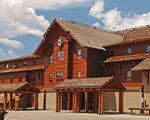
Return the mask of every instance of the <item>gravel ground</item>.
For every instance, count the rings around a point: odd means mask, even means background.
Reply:
[[[5,120],[150,120],[150,116],[135,115],[125,114],[121,115],[117,114],[106,114],[102,115],[87,113],[76,113],[78,114],[74,113],[64,112],[56,113],[53,111],[48,110],[44,111],[40,111],[41,110],[37,111],[17,111],[19,112],[12,111],[8,111],[8,113],[5,117]]]

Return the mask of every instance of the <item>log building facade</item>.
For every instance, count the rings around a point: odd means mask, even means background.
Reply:
[[[1,103],[4,103],[4,109],[11,108],[13,103],[16,111],[23,106],[23,110],[27,107],[35,107],[35,109],[54,109],[58,112],[61,110],[73,110],[73,112],[85,111],[88,112],[92,111],[101,114],[105,111],[118,111],[121,113],[128,110],[129,107],[147,107],[150,103],[150,83],[149,79],[150,61],[149,59],[150,55],[150,27],[146,26],[114,32],[79,23],[72,21],[68,21],[60,19],[55,19],[45,33],[43,39],[32,55],[27,56],[10,60],[0,61],[0,85],[7,86],[0,89],[1,97]],[[19,84],[22,84],[17,89],[13,89],[12,87]],[[15,104],[16,98],[18,102]]]

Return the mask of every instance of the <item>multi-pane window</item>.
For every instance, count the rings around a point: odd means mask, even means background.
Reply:
[[[58,51],[57,55],[58,61],[63,61],[64,59],[64,51]]]
[[[24,62],[23,65],[23,67],[25,67],[27,63],[28,62]]]
[[[49,75],[49,83],[52,82],[53,78],[53,74],[51,72]]]
[[[6,66],[7,70],[9,67],[8,63]]]
[[[147,46],[146,49],[147,52],[150,52],[150,46]]]
[[[77,78],[81,78],[81,72],[79,70],[77,73]]]
[[[63,80],[64,74],[64,72],[57,72],[57,79],[59,80]]]
[[[77,59],[80,60],[81,58],[82,52],[80,48],[77,52]]]
[[[15,64],[14,63],[13,68],[17,68],[17,64]]]
[[[127,81],[129,81],[130,83],[132,76],[132,72],[131,71],[127,71]]]
[[[50,64],[54,63],[53,62],[53,54],[50,54]]]
[[[128,54],[132,54],[132,48],[128,48],[127,51]]]

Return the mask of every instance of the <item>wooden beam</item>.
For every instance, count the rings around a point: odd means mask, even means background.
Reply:
[[[85,111],[88,112],[88,92],[85,92]]]
[[[103,91],[100,89],[98,96],[98,114],[101,114],[102,116],[103,112]]]
[[[44,91],[43,96],[43,110],[46,110],[46,91]]]
[[[7,93],[4,93],[4,106],[3,107],[5,112],[7,109]]]
[[[19,95],[17,94],[15,94],[15,106],[14,110],[17,111],[18,111],[19,107]]]
[[[79,93],[76,89],[73,93],[73,111],[74,113],[78,113],[80,109],[79,108]]]
[[[119,92],[119,113],[122,114],[123,114],[124,110],[124,105],[123,101],[124,103],[123,96],[123,92],[121,92],[123,91]]]
[[[57,90],[56,93],[56,110],[54,111],[59,112],[60,112],[61,100],[61,94],[60,90]]]

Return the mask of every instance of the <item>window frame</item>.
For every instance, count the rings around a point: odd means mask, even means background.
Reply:
[[[132,80],[132,71],[130,70],[128,71],[127,72],[127,82],[131,82]]]
[[[76,73],[76,77],[79,78],[81,78],[82,74],[81,71],[77,71]],[[79,75],[80,75],[80,76],[79,77]]]
[[[54,55],[52,54],[50,54],[50,62],[49,60],[50,64],[53,64],[54,60]]]
[[[60,61],[64,61],[64,55],[65,57],[64,52],[64,50],[60,50],[62,51],[58,51],[57,54],[57,60]]]
[[[150,52],[150,45],[149,45],[147,46],[146,47],[146,52]]]
[[[81,58],[82,54],[82,50],[80,49],[78,49],[77,52],[77,59],[80,60],[81,60],[82,56]]]
[[[132,48],[127,48],[127,54],[132,54]]]
[[[63,81],[64,77],[64,72],[62,71],[60,71],[56,73],[57,81]],[[60,74],[59,76],[57,75]]]
[[[51,83],[53,81],[53,73],[49,73],[49,83]],[[50,76],[51,74],[52,76]]]

